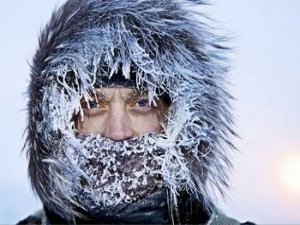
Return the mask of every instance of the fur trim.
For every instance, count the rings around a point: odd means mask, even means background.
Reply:
[[[69,0],[60,8],[54,12],[49,23],[42,32],[39,39],[39,47],[34,57],[31,69],[31,80],[28,91],[29,98],[28,107],[27,148],[29,159],[29,175],[34,189],[44,204],[52,205],[62,216],[71,214],[66,209],[72,200],[68,199],[64,202],[51,187],[49,173],[59,173],[51,170],[51,153],[60,150],[61,143],[73,136],[74,125],[71,121],[74,115],[81,112],[80,103],[81,98],[89,99],[95,84],[103,77],[109,77],[121,70],[124,78],[130,78],[130,72],[135,69],[137,88],[144,88],[148,90],[150,101],[154,100],[159,95],[158,91],[168,93],[172,103],[168,113],[163,145],[168,151],[165,157],[166,173],[164,179],[175,196],[179,188],[186,190],[200,199],[208,211],[217,210],[213,200],[216,190],[222,194],[228,183],[227,171],[231,164],[228,158],[227,150],[232,149],[231,137],[234,133],[230,106],[231,97],[227,90],[226,74],[228,66],[224,54],[229,50],[222,45],[223,38],[214,35],[203,21],[203,17],[190,9],[193,4],[203,5],[206,1],[162,0]],[[185,181],[167,178],[181,176],[191,178]],[[169,165],[179,165],[175,170]]]

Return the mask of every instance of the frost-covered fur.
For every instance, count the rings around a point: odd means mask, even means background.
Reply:
[[[230,138],[233,133],[229,101],[231,97],[226,90],[226,78],[227,64],[223,54],[228,50],[221,45],[222,39],[210,31],[203,21],[205,17],[190,10],[193,4],[203,5],[205,1],[153,0],[70,0],[54,12],[50,21],[41,34],[38,49],[33,60],[29,90],[27,141],[27,147],[29,158],[29,173],[34,190],[45,204],[67,219],[76,213],[73,209],[73,205],[82,207],[78,201],[59,187],[60,182],[67,184],[73,182],[62,169],[61,159],[57,156],[66,151],[66,145],[78,146],[79,141],[74,134],[74,115],[83,113],[79,102],[83,98],[87,100],[92,97],[96,83],[101,86],[101,79],[121,72],[125,78],[130,79],[134,70],[137,88],[148,90],[150,101],[154,101],[162,92],[166,92],[172,101],[165,123],[165,133],[156,137],[157,143],[165,151],[160,164],[163,185],[169,188],[175,197],[178,191],[185,190],[201,200],[207,212],[217,210],[213,200],[216,191],[223,193],[224,187],[228,186],[227,172],[230,165],[227,150],[233,147]],[[81,151],[86,147],[82,145],[74,150]]]

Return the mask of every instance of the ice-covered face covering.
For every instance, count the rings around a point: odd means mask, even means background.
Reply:
[[[80,217],[76,219],[78,223],[82,223],[86,217],[88,223],[97,223],[101,222],[110,223],[141,223],[160,224],[169,223],[177,218],[173,207],[179,208],[179,203],[170,203],[172,197],[168,185],[184,183],[189,178],[189,174],[183,172],[187,162],[184,157],[175,163],[175,156],[170,158],[166,148],[164,148],[166,140],[164,134],[159,134],[149,133],[121,141],[114,141],[98,135],[79,135],[74,139],[70,140],[62,145],[63,151],[59,151],[51,156],[50,171],[50,179],[53,183],[52,189],[56,191],[56,196],[60,196],[67,199],[73,203],[73,209],[75,213],[83,213]],[[207,218],[201,208],[195,207],[193,210],[197,212],[196,221]],[[181,207],[194,204],[181,197]],[[47,212],[50,217],[55,218],[53,214],[53,209],[47,208]],[[185,217],[189,211],[184,208],[181,218]],[[58,223],[63,221],[55,220],[50,222]]]
[[[162,223],[168,219],[167,197],[166,190],[161,192],[163,185],[162,172],[163,155],[166,151],[156,144],[160,137],[156,134],[146,134],[138,137],[127,140],[117,142],[97,135],[79,135],[77,146],[66,145],[64,152],[56,152],[57,162],[62,163],[61,172],[64,182],[54,177],[50,178],[57,181],[53,185],[60,190],[64,190],[64,196],[74,200],[80,208],[87,212],[89,219],[97,219],[108,222],[119,222],[121,221],[146,223],[144,222],[158,223]]]
[[[156,134],[151,133],[121,141],[114,141],[98,135],[79,135],[75,138],[73,137],[61,146],[64,151],[57,151],[48,160],[50,163],[50,174],[49,178],[52,182],[52,189],[56,191],[56,196],[60,196],[60,199],[69,199],[73,204],[73,211],[76,205],[80,212],[85,212],[82,218],[86,215],[89,220],[106,221],[141,223],[149,222],[154,223],[161,223],[169,221],[169,211],[167,187],[168,183],[178,183],[179,181],[188,179],[188,177],[184,178],[184,173],[180,177],[180,172],[183,168],[181,164],[185,164],[185,160],[175,165],[168,157],[167,151],[164,147],[166,141],[164,134]],[[169,179],[167,184],[163,177]]]
[[[64,152],[57,152],[57,160],[61,162],[65,167],[61,173],[66,181],[63,185],[67,195],[75,201],[83,208],[88,211],[92,211],[101,208],[113,207],[121,203],[131,203],[144,198],[163,186],[162,177],[163,155],[166,151],[156,144],[158,136],[154,134],[148,134],[127,140],[119,141],[115,141],[102,137],[98,135],[78,136],[78,146],[67,145]]]

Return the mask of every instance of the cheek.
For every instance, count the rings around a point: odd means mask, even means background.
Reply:
[[[104,124],[104,118],[95,116],[91,117],[87,116],[85,116],[83,120],[79,120],[78,125],[78,133],[81,134],[101,134],[103,130]]]
[[[152,112],[146,115],[134,115],[129,116],[129,120],[130,126],[135,132],[135,135],[140,135],[146,133],[152,132],[156,133],[160,133],[162,131],[161,122],[157,113],[156,112]]]

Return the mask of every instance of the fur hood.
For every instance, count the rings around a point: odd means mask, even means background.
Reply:
[[[164,137],[158,139],[166,150],[162,164],[162,175],[166,185],[175,196],[180,191],[185,190],[199,199],[207,211],[211,212],[218,209],[213,200],[217,192],[223,193],[228,183],[227,173],[230,165],[227,151],[234,148],[231,139],[234,134],[230,109],[231,96],[227,91],[226,73],[228,68],[227,61],[224,55],[229,50],[222,45],[224,38],[215,35],[205,23],[207,17],[190,9],[194,7],[204,5],[206,1],[166,0],[70,0],[54,12],[49,23],[44,28],[39,38],[39,45],[32,63],[29,89],[27,140],[26,147],[29,159],[29,174],[33,188],[44,204],[50,205],[62,215],[69,212],[72,199],[64,198],[65,193],[57,189],[53,190],[53,177],[61,178],[60,167],[53,157],[54,152],[61,151],[67,142],[75,143],[73,116],[81,112],[80,99],[88,99],[96,84],[101,87],[101,81],[120,71],[125,78],[132,79],[132,70],[135,71],[135,80],[137,87],[146,89],[152,102],[163,92],[169,95],[171,103],[167,117]]]

